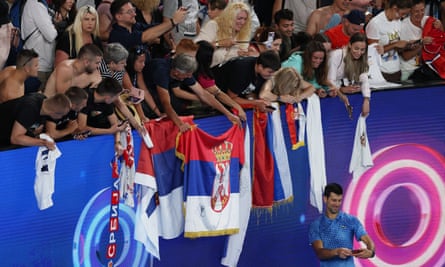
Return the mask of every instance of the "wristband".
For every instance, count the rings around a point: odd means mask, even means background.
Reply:
[[[170,21],[172,25],[172,28],[177,26],[177,25],[171,17],[170,20]]]

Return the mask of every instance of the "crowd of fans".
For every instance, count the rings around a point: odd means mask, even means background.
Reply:
[[[322,1],[317,9],[317,0],[299,1],[282,0],[268,1],[202,0],[162,1],[118,0],[90,1],[58,0],[0,0],[0,146],[20,145],[25,146],[44,145],[51,149],[55,144],[37,137],[44,131],[55,140],[70,137],[83,139],[90,135],[115,134],[117,152],[123,149],[118,142],[120,132],[130,125],[141,134],[145,133],[144,123],[150,119],[165,116],[172,120],[183,132],[191,127],[178,117],[190,112],[189,107],[200,101],[224,114],[232,123],[239,124],[247,118],[243,108],[254,108],[261,112],[272,112],[270,102],[298,103],[315,93],[320,97],[339,97],[351,112],[347,94],[362,92],[363,100],[361,115],[366,116],[370,111],[371,69],[376,70],[388,81],[398,83],[408,80],[420,81],[445,78],[444,51],[445,34],[441,17],[445,4],[420,0],[344,0]],[[371,49],[378,55],[370,60]]]

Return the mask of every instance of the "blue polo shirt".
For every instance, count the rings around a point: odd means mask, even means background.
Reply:
[[[137,23],[132,26],[132,30],[131,32],[126,29],[127,28],[121,26],[116,23],[113,23],[111,31],[109,37],[108,43],[111,43],[116,42],[121,44],[128,50],[134,47],[139,45],[143,45],[142,38],[142,34],[144,30],[148,28],[149,27],[144,26],[143,24]]]
[[[321,240],[325,249],[333,249],[342,247],[346,248],[353,249],[353,241],[354,235],[358,242],[361,237],[367,234],[362,224],[356,217],[340,211],[338,215],[335,219],[330,219],[325,215],[323,215],[311,223],[309,231],[309,240],[310,244],[317,240]],[[328,260],[320,260],[320,267],[354,267],[354,260],[352,256],[345,259],[341,259],[338,256]]]
[[[189,87],[194,85],[196,81],[193,77],[185,79],[181,81],[174,79],[170,76],[171,64],[172,59],[168,58],[155,58],[150,61],[149,66],[150,71],[146,77],[147,85],[156,103],[161,110],[164,111],[159,98],[157,90],[157,86],[169,91],[171,104],[175,111],[180,115],[189,115],[186,107],[188,103],[186,100],[180,99],[176,97],[172,90],[174,88],[179,87],[183,90],[187,90]]]

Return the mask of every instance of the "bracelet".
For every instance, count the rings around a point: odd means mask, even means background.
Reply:
[[[172,28],[177,26],[178,25],[174,22],[173,18],[170,18],[170,21],[172,25]]]
[[[372,258],[375,256],[375,250],[371,250],[372,252],[371,256],[369,257]]]
[[[277,102],[281,102],[281,99],[279,95],[278,95],[276,100]]]
[[[119,141],[115,141],[115,145],[121,145],[121,142]]]
[[[215,43],[215,47],[218,48],[220,47],[219,42],[217,40]]]

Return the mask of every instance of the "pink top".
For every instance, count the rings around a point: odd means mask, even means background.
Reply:
[[[206,76],[203,74],[199,74],[197,78],[199,84],[205,89],[210,87],[215,86],[215,80]]]

